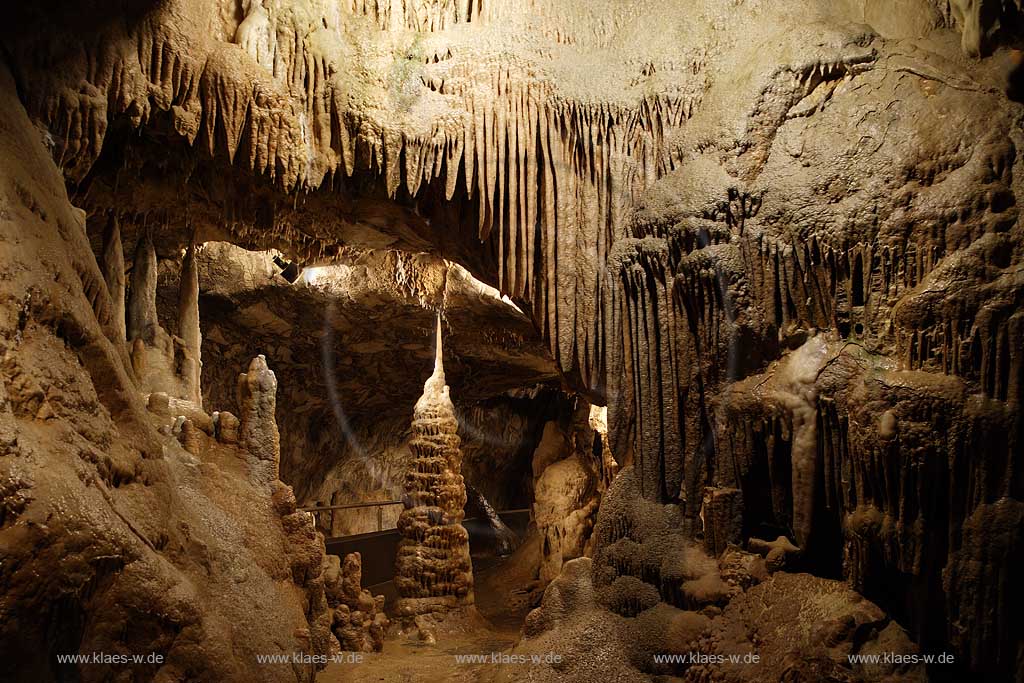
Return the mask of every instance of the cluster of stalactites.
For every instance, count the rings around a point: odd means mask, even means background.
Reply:
[[[429,121],[372,118],[365,108],[353,108],[352,82],[340,76],[353,65],[337,63],[330,52],[317,49],[320,31],[337,31],[347,12],[373,17],[381,26],[439,30],[465,22],[490,23],[508,13],[523,14],[520,0],[348,0],[316,21],[305,21],[281,3],[244,2],[245,18],[230,38],[235,45],[188,43],[188,52],[176,32],[155,28],[149,23],[109,42],[80,83],[65,92],[96,92],[95,96],[44,98],[30,107],[62,143],[57,159],[70,179],[83,178],[101,151],[110,120],[125,112],[140,127],[159,110],[169,111],[175,129],[189,144],[200,145],[274,181],[288,192],[324,187],[359,170],[382,176],[391,197],[403,190],[418,197],[429,183],[442,187],[448,200],[461,188],[478,203],[479,238],[494,240],[499,259],[497,277],[501,292],[529,301],[559,365],[569,374],[577,370],[586,386],[599,385],[602,372],[602,313],[594,304],[599,288],[578,273],[596,270],[604,260],[632,200],[651,182],[674,166],[666,140],[691,117],[702,96],[701,78],[683,90],[646,94],[635,102],[590,101],[564,97],[534,70],[511,63],[496,69],[456,53],[426,55],[421,78],[424,101],[447,101]],[[274,231],[306,260],[323,259],[335,240],[296,229],[287,218],[275,217]],[[254,236],[228,214],[224,219],[239,240]],[[555,9],[531,0],[528,11],[546,15]]]

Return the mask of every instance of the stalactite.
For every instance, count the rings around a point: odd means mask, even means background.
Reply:
[[[460,175],[479,209],[479,235],[497,247],[497,274],[501,292],[530,302],[562,369],[589,386],[603,381],[604,324],[597,301],[603,286],[592,279],[622,231],[626,208],[652,181],[672,168],[668,133],[684,125],[700,98],[701,87],[644,96],[633,106],[565,99],[537,71],[514,64],[495,69],[447,52],[427,53],[420,77],[425,91],[445,95],[449,109],[416,133],[352,107],[351,83],[340,77],[332,56],[315,48],[321,28],[329,32],[348,19],[329,13],[318,22],[287,9],[247,3],[244,18],[231,38],[238,47],[216,46],[206,55],[182,54],[179,38],[154,19],[123,35],[135,52],[128,62],[113,49],[92,63],[88,77],[98,96],[47,100],[43,116],[66,141],[60,162],[68,169],[88,169],[102,145],[108,119],[125,112],[140,126],[158,109],[170,110],[176,130],[191,144],[199,138],[212,155],[220,154],[291,191],[315,189],[339,172],[350,176],[362,167],[382,175],[391,197],[402,187],[415,198],[435,179],[443,176],[446,196],[452,197]],[[460,22],[492,23],[519,7],[503,0],[437,0],[402,3],[350,0],[343,9],[373,18],[382,29],[445,30]],[[631,14],[614,10],[602,16],[593,35],[584,37],[567,28],[556,33],[570,43],[585,39],[602,45]],[[529,10],[547,24],[581,27],[589,24],[571,10],[531,2]],[[296,251],[316,258],[317,244],[295,244]],[[250,59],[238,60],[239,49]]]

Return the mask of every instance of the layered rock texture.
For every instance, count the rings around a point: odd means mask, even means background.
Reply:
[[[525,310],[565,384],[608,409],[608,453],[632,465],[629,488],[667,527],[641,519],[642,538],[626,527],[594,543],[595,588],[606,615],[622,594],[623,611],[680,608],[648,568],[637,573],[610,549],[627,538],[645,548],[636,557],[665,560],[660,538],[724,559],[735,546],[765,549],[766,561],[845,581],[898,620],[924,650],[956,652],[960,677],[1020,678],[1024,633],[1019,614],[1024,508],[1021,336],[1022,106],[1006,97],[1011,47],[1021,48],[1022,11],[1018,0],[795,0],[599,1],[333,2],[87,0],[22,5],[3,34],[4,58],[13,75],[3,114],[34,153],[14,152],[8,203],[8,268],[40,280],[34,290],[13,275],[4,282],[11,339],[31,339],[19,325],[42,317],[71,344],[111,415],[108,455],[95,465],[119,480],[136,470],[134,420],[148,420],[128,386],[133,358],[173,367],[175,382],[153,393],[195,404],[193,372],[210,367],[209,333],[196,345],[189,309],[173,316],[187,327],[168,345],[157,332],[149,299],[132,300],[123,324],[118,308],[126,278],[150,292],[152,252],[171,255],[217,239],[251,250],[278,249],[287,260],[314,268],[345,260],[348,249],[423,252],[460,265]],[[45,421],[57,408],[7,371],[4,389],[24,415]],[[95,418],[88,395],[67,409],[81,435]],[[86,230],[104,264],[135,258],[130,278],[98,265],[87,248]],[[33,495],[27,472],[12,479],[12,511]],[[106,346],[124,330],[141,354]],[[800,595],[841,594],[808,580]],[[37,244],[21,224],[49,225]],[[191,273],[186,269],[181,302],[191,303]],[[774,615],[786,615],[783,601],[764,598]],[[18,444],[35,428],[17,422]],[[79,211],[60,192],[61,174]]]
[[[394,584],[400,597],[396,605],[396,613],[405,619],[428,614],[443,617],[448,611],[473,604],[473,578],[467,530],[461,525],[467,498],[465,484],[461,472],[461,456],[458,426],[444,375],[441,320],[437,318],[435,370],[425,383],[423,394],[416,404],[413,416],[411,448],[413,455],[412,467],[406,476],[404,508],[398,521],[398,529],[402,537],[397,550]]]

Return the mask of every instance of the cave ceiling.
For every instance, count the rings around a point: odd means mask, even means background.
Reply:
[[[528,317],[508,300],[458,266],[426,254],[413,255],[392,251],[356,252],[334,259],[333,264],[303,269],[294,283],[288,282],[269,253],[250,252],[229,244],[212,242],[199,251],[200,316],[204,321],[204,383],[212,405],[231,405],[234,376],[254,352],[265,354],[279,376],[280,394],[290,414],[326,413],[355,426],[408,418],[432,365],[434,350],[432,331],[436,315],[441,311],[448,341],[446,362],[448,381],[462,402],[471,403],[537,384],[559,384],[559,375],[550,354]],[[177,296],[177,267],[169,258],[158,297],[169,302]],[[168,302],[160,310],[174,310]],[[163,323],[173,330],[173,319]]]
[[[862,22],[871,11],[855,3],[705,2],[693,7],[651,2],[550,3],[474,2],[418,3],[234,2],[190,3],[180,0],[160,3],[83,3],[72,12],[23,7],[24,26],[47,26],[10,35],[5,41],[28,104],[81,204],[93,215],[114,212],[130,236],[132,223],[159,224],[163,240],[183,242],[193,234],[258,248],[277,247],[310,264],[331,260],[341,245],[434,252],[465,264],[479,278],[528,305],[561,368],[588,388],[602,388],[605,312],[598,303],[603,268],[614,241],[631,233],[631,207],[655,181],[697,157],[746,182],[759,176],[781,123],[802,106],[805,117],[833,96],[834,86],[875,68],[912,75],[917,67],[888,63],[893,48]],[[937,24],[955,19],[932,9],[923,20]],[[96,31],[82,31],[83,17]]]

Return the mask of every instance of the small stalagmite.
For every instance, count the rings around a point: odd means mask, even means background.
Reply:
[[[398,521],[398,529],[402,536],[396,558],[395,584],[400,597],[396,607],[399,616],[406,619],[428,614],[442,615],[450,610],[473,604],[473,579],[467,531],[461,526],[466,500],[466,488],[461,472],[462,457],[457,421],[446,384],[442,358],[441,322],[438,317],[435,366],[414,409],[411,446],[414,456],[414,464],[405,481],[405,507]]]
[[[276,402],[277,380],[275,375],[268,367],[265,356],[260,355],[252,360],[247,372],[239,375],[237,386],[238,404],[240,408],[238,439],[241,445],[253,456],[256,468],[255,475],[268,483],[278,479],[280,462],[280,437],[276,421]]]

